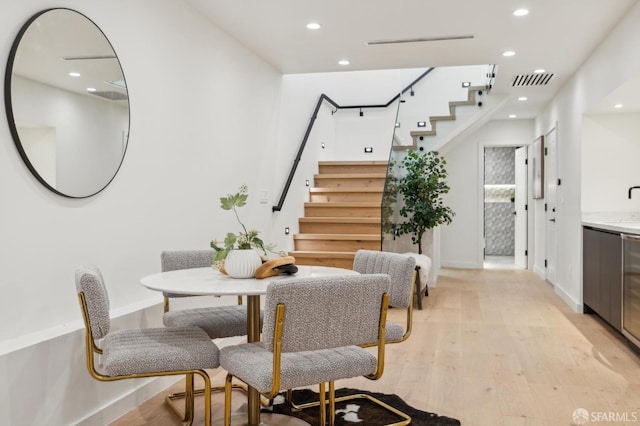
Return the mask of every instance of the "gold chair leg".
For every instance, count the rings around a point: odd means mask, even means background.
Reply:
[[[188,373],[185,378],[185,389],[186,389],[184,418],[183,421],[190,425],[193,423],[194,413],[194,396],[193,392],[194,386],[194,377],[193,373]]]
[[[330,426],[335,426],[335,382],[330,380],[329,385],[329,420]]]
[[[165,397],[165,402],[182,422],[188,421],[186,411],[189,398],[187,396],[187,391],[182,392],[178,392],[166,395]],[[193,398],[197,396],[202,396],[207,392],[203,387],[198,389],[192,390]],[[225,392],[225,385],[221,386],[212,386],[210,389],[209,394],[216,392]],[[232,388],[243,392],[247,395],[247,389],[245,385],[241,384],[233,384]],[[183,413],[174,401],[185,398],[185,412]],[[264,406],[268,406],[268,401],[266,402],[261,400],[261,404]]]
[[[319,384],[319,425],[324,426],[326,425],[326,412],[325,389],[325,384],[324,382]]]
[[[184,413],[180,412],[173,402],[169,403],[170,408],[173,410],[180,419],[180,421],[189,426],[193,425],[194,411],[194,401],[193,392],[194,382],[193,377],[194,379],[193,373],[187,373],[185,376],[185,387],[186,391],[184,393],[185,404]]]
[[[211,397],[207,398],[204,398],[205,408],[205,419],[204,426],[211,426]],[[211,394],[211,383],[210,378],[206,372],[201,370],[197,373],[203,378],[204,384],[204,394],[209,395]],[[194,399],[193,396],[191,399],[192,403],[192,408]],[[193,385],[192,388],[193,391]]]
[[[227,374],[225,381],[225,394],[224,417],[224,426],[230,426],[231,416],[231,406],[232,382],[232,374]]]

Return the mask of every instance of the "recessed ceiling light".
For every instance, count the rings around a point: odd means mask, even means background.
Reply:
[[[515,55],[515,52],[513,51],[504,51],[502,55],[506,57],[510,57]]]
[[[76,72],[69,72],[69,74],[68,75],[72,77],[80,77],[80,73]]]
[[[343,60],[339,60],[338,63],[340,65],[345,66],[350,64],[350,61],[346,59],[341,59]]]
[[[86,89],[89,92],[96,92],[97,90],[96,88],[90,87]]]
[[[518,16],[518,17],[527,15],[529,14],[529,10],[524,8],[522,8],[515,10],[513,13],[514,16]]]
[[[546,70],[542,68],[539,68],[534,70],[534,73],[539,74],[545,73],[546,71]]]
[[[306,28],[312,30],[316,30],[321,28],[320,24],[316,22],[311,22],[306,25]]]
[[[614,108],[619,109],[623,107],[623,105],[621,104],[616,104],[615,103]]]
[[[517,115],[513,114],[511,114],[507,117],[512,118],[517,118]]]
[[[519,97],[518,100],[521,101],[525,101],[529,98],[523,96],[521,97]]]

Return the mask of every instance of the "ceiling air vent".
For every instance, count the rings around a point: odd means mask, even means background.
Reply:
[[[119,92],[113,91],[98,91],[94,92],[90,92],[91,94],[102,97],[107,99],[116,101],[119,100],[127,100],[128,96],[125,94]]]
[[[513,81],[512,85],[513,87],[532,86],[543,86],[548,84],[552,79],[554,75],[553,73],[535,73],[531,74],[526,74],[516,75]]]

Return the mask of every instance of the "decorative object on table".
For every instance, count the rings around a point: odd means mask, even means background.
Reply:
[[[228,275],[235,278],[250,278],[254,276],[255,272],[262,263],[260,256],[256,250],[252,249],[237,249],[229,251],[225,259],[225,270]]]
[[[284,274],[291,275],[297,272],[298,268],[295,264],[295,258],[292,256],[284,256],[265,260],[259,268],[255,272],[255,278],[262,279],[277,275]]]
[[[356,425],[379,426],[393,424],[402,420],[402,418],[364,398],[356,402],[352,401],[336,402],[336,411],[335,426],[352,426]],[[397,395],[378,393],[355,389],[342,388],[335,391],[336,398],[352,394],[369,395],[410,416],[412,426],[449,426],[462,424],[459,420],[416,409],[410,406]],[[284,393],[275,398],[273,406],[262,411],[277,413],[299,418],[310,424],[318,424],[318,412],[314,410],[293,410],[291,405],[284,401]],[[310,389],[293,390],[293,402],[297,405],[319,400],[318,394]]]
[[[422,237],[427,230],[442,224],[450,224],[455,214],[451,208],[443,204],[442,195],[448,193],[450,188],[445,180],[447,176],[445,159],[435,151],[420,153],[410,150],[402,161],[402,165],[406,172],[404,176],[397,178],[397,185],[398,193],[402,195],[402,204],[399,214],[408,220],[396,225],[396,235],[410,234],[413,243],[418,245],[418,253],[422,255]]]
[[[245,185],[241,185],[237,193],[220,198],[221,208],[224,210],[232,210],[242,230],[236,234],[229,232],[226,236],[223,242],[213,240],[210,245],[215,251],[213,258],[213,266],[232,277],[237,278],[249,278],[254,276],[257,269],[263,264],[258,249],[266,256],[268,251],[273,253],[273,245],[265,244],[259,235],[259,231],[252,229],[247,229],[240,219],[236,209],[246,205],[248,195],[248,187]]]

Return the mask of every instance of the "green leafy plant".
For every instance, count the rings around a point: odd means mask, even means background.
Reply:
[[[402,162],[405,172],[404,176],[398,178],[397,183],[398,193],[402,195],[403,204],[398,213],[407,220],[396,225],[396,231],[398,235],[411,234],[412,242],[418,245],[418,253],[422,254],[422,239],[425,231],[442,224],[450,224],[455,214],[451,208],[444,205],[442,195],[448,193],[450,188],[446,182],[447,175],[445,159],[439,155],[437,151],[432,151],[425,153],[419,153],[409,150]]]
[[[223,210],[232,210],[242,230],[238,233],[228,233],[223,241],[212,240],[210,244],[215,251],[213,258],[214,266],[219,266],[222,259],[225,259],[230,251],[236,249],[259,249],[266,256],[268,251],[273,251],[273,246],[270,244],[265,244],[263,240],[259,237],[259,231],[247,228],[240,219],[237,209],[246,205],[248,197],[248,187],[245,185],[241,185],[237,193],[220,198],[220,205]]]

